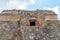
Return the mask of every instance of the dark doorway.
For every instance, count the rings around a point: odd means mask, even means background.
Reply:
[[[35,20],[30,20],[30,26],[35,26]]]

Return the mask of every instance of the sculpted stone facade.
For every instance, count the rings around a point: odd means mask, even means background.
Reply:
[[[1,12],[0,17],[0,40],[60,40],[60,21],[57,20],[57,13],[56,15],[53,11],[49,10],[33,10],[35,11],[31,10],[33,11],[25,10],[5,10]]]

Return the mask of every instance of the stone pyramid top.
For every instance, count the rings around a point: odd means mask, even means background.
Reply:
[[[55,14],[52,10],[37,10],[39,9],[35,10],[20,10],[15,9],[11,10],[4,10],[0,13],[6,14],[4,13],[9,13],[7,14],[11,13],[15,14],[13,13],[22,13],[25,12],[23,13],[29,12],[33,12],[44,13]]]

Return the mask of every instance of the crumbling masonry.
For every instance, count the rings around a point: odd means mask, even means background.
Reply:
[[[57,13],[56,15],[53,11],[49,10],[31,10],[33,11],[29,10],[17,10],[13,9],[15,10],[3,10],[0,14],[0,40],[60,40],[60,21],[58,20],[57,19]]]

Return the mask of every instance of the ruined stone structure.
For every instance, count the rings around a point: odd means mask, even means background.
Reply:
[[[3,10],[0,14],[0,40],[60,40],[60,21],[58,20],[57,19],[57,13],[56,15],[53,11],[49,10],[31,10],[33,11],[25,10]]]

